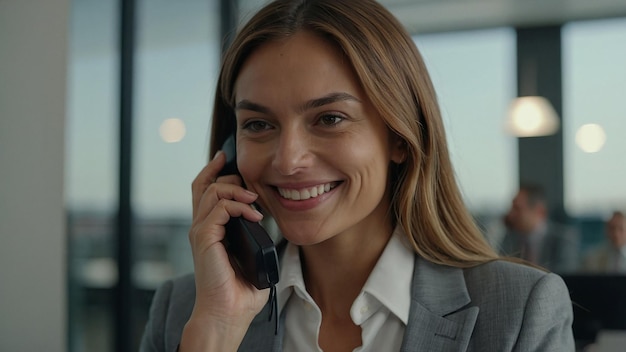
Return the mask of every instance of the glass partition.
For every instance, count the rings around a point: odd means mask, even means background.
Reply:
[[[194,271],[187,233],[191,222],[191,182],[207,161],[210,117],[219,66],[221,44],[219,1],[193,1],[177,2],[140,0],[137,7],[136,67],[134,81],[134,107],[132,189],[134,260],[132,271],[133,286],[137,289],[138,308],[135,336],[139,337],[143,331],[152,292],[167,279]]]
[[[66,130],[66,161],[65,192],[68,221],[69,335],[68,347],[72,351],[111,351],[113,347],[114,296],[113,289],[117,283],[117,266],[115,260],[115,217],[118,199],[118,97],[119,73],[117,37],[117,1],[111,0],[95,1],[81,0],[72,2],[68,71],[68,112]]]

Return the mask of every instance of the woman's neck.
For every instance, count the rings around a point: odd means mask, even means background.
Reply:
[[[301,247],[302,270],[306,287],[311,296],[320,308],[323,316],[344,319],[349,318],[350,309],[355,299],[362,289],[391,236],[393,229],[388,225],[375,230],[343,233],[316,245]]]

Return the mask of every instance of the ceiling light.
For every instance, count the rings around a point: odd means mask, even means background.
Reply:
[[[552,105],[546,98],[538,96],[526,96],[514,99],[509,108],[509,115],[506,124],[506,130],[511,134],[518,137],[532,137],[552,135],[557,132],[560,124],[559,119]]]

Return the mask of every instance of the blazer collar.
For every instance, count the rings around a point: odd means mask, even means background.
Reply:
[[[470,306],[471,300],[465,282],[463,269],[434,264],[416,256],[416,260],[411,291],[412,299],[408,323],[405,331],[401,352],[418,351],[466,351],[479,311],[478,307]]]

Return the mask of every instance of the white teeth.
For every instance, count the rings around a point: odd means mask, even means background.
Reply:
[[[284,198],[292,200],[305,200],[316,197],[330,191],[332,189],[336,186],[336,182],[318,185],[308,188],[298,190],[294,189],[290,189],[278,188],[279,194]]]

